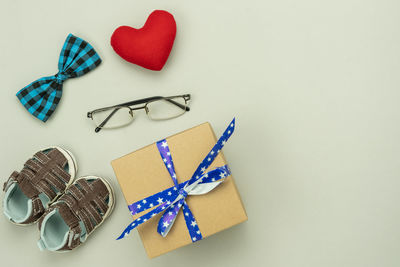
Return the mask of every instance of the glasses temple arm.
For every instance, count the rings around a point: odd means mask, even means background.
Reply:
[[[157,100],[165,98],[160,96],[154,96],[156,97],[151,97],[138,100],[136,100],[132,101],[117,105],[118,106],[130,106],[140,104],[146,103],[150,101]]]
[[[151,98],[147,98],[133,101],[120,104],[106,107],[102,108],[96,109],[90,112],[88,112],[88,116],[90,119],[91,114],[95,112],[105,111],[105,110],[117,108],[130,106],[140,104],[145,103],[152,100],[162,99],[164,97],[149,97]]]
[[[146,103],[150,101],[165,99],[174,104],[178,106],[182,109],[184,109],[189,112],[190,108],[172,100],[171,99],[160,96],[154,96],[156,97],[151,97],[138,100],[136,100],[120,104],[102,108],[97,109],[92,111],[88,113],[88,117],[90,117],[93,112],[103,111],[106,110],[119,107],[124,107],[129,106]],[[185,94],[187,95],[180,95],[186,100],[184,101],[190,100],[190,94]]]
[[[184,105],[181,104],[171,99],[166,98],[165,100],[173,104],[186,111],[190,111],[190,108],[188,106]]]
[[[119,109],[120,108],[117,108],[113,110],[105,119],[99,126],[95,128],[95,131],[96,133],[100,131],[103,126],[104,128],[104,126],[111,118]]]

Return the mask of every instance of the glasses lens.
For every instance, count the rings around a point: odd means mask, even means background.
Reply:
[[[103,111],[99,111],[92,114],[93,121],[95,122],[96,126],[104,128],[114,128],[124,126],[132,122],[133,120],[133,114],[129,108],[125,107],[120,107],[122,108],[111,109]],[[104,124],[102,122],[106,121]]]
[[[182,97],[174,97],[176,98],[172,98],[157,100],[158,101],[149,102],[147,105],[147,113],[150,118],[154,120],[161,120],[174,118],[179,116],[186,112],[186,107],[187,105],[185,99]]]

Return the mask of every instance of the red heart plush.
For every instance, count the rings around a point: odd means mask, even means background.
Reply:
[[[117,54],[127,61],[138,65],[148,69],[158,71],[162,69],[168,58],[174,42],[176,34],[176,23],[173,16],[169,12],[161,10],[154,10],[149,16],[143,27],[139,29],[137,29],[127,26],[120,26],[114,31],[111,37],[111,45]]]

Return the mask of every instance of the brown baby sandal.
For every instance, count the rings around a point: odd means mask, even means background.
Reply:
[[[31,158],[27,160],[20,172],[14,171],[9,178],[4,184],[3,189],[5,193],[3,200],[3,212],[10,222],[19,225],[27,225],[35,223],[43,214],[50,203],[58,198],[73,181],[77,170],[77,164],[72,154],[68,151],[59,147],[49,147],[38,152]]]
[[[56,202],[52,203],[39,221],[40,238],[37,244],[41,250],[58,251],[69,251],[77,247],[86,241],[88,236],[105,221],[112,211],[115,203],[113,190],[109,183],[103,178],[95,176],[86,176],[77,179]]]

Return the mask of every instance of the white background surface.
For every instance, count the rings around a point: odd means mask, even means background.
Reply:
[[[400,266],[400,232],[400,138],[399,115],[400,56],[399,1],[346,0],[330,1],[307,0],[259,1],[154,1],[77,1],[32,1],[0,0],[0,72],[1,88],[0,175],[3,182],[13,170],[19,170],[28,157],[41,148],[51,145],[60,145],[72,151],[78,160],[79,175],[94,174],[109,178],[114,186],[117,196],[117,205],[111,218],[90,237],[87,243],[71,253],[57,254],[39,251],[36,245],[38,234],[37,226],[17,227],[0,218],[0,265],[5,266],[131,266],[350,266]],[[197,243],[152,260],[148,259],[136,232],[128,238],[118,242],[114,239],[131,219],[110,164],[111,160],[170,135],[209,120],[219,136],[233,116],[237,116],[237,130],[224,150],[247,210],[249,221]],[[65,82],[62,100],[56,111],[46,124],[34,118],[24,109],[15,96],[17,91],[35,79],[56,73],[59,53],[66,36],[70,32],[90,42],[103,59],[102,65],[88,75]],[[166,9],[175,16],[178,28],[176,40],[168,62],[161,72],[153,72],[125,62],[114,53],[109,43],[112,31],[122,24],[140,28],[153,9]],[[94,127],[86,117],[87,111],[108,105],[155,95],[171,95],[192,93],[192,110],[180,118],[164,122],[152,122],[141,112],[133,124],[123,129],[94,133]]]

